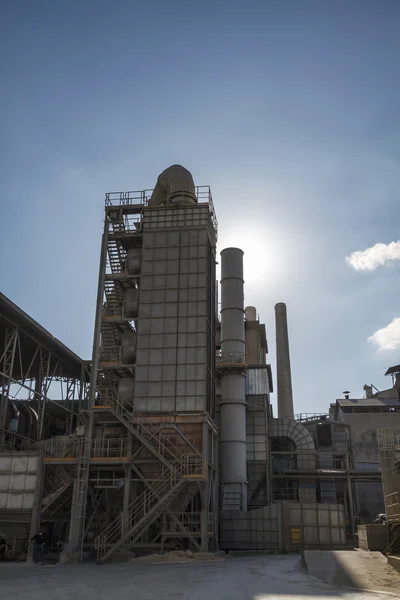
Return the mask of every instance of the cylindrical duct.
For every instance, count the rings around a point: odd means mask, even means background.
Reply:
[[[245,362],[245,341],[244,324],[243,261],[243,251],[236,248],[226,248],[221,253],[221,354],[222,362],[226,362],[236,363]]]
[[[121,334],[121,357],[122,363],[127,364],[131,364],[135,362],[136,356],[136,340],[137,336],[135,331],[127,332]]]
[[[118,388],[118,392],[120,396],[123,403],[133,405],[134,395],[135,382],[134,378],[125,377],[119,380]]]
[[[293,419],[294,415],[292,387],[290,360],[289,344],[287,318],[286,306],[283,302],[275,305],[276,329],[276,348],[277,370],[278,412],[278,417]]]
[[[139,289],[133,288],[129,288],[131,289],[126,290],[124,294],[124,298],[125,316],[128,318],[135,318],[138,316],[139,296]]]
[[[246,467],[246,406],[244,365],[245,361],[244,304],[243,283],[243,251],[236,248],[226,248],[221,253],[221,370],[220,433],[220,456],[221,478],[224,489],[224,493],[237,495],[237,502],[234,506],[236,510],[246,510],[247,506],[246,489],[247,478]]]
[[[246,482],[246,414],[245,391],[245,378],[244,373],[226,373],[221,378],[220,423],[220,451],[221,473],[222,483],[234,483],[238,482],[242,483]]]
[[[130,248],[127,253],[127,263],[126,267],[128,274],[132,275],[140,273],[141,267],[141,256],[142,252],[141,248]]]
[[[245,309],[245,320],[248,321],[256,321],[257,319],[257,311],[255,307],[251,306],[247,306]]]

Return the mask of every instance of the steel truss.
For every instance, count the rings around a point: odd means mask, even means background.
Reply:
[[[51,436],[52,426],[57,422],[61,432],[69,434],[78,421],[78,416],[85,400],[85,389],[88,378],[88,366],[16,306],[4,296],[0,296],[0,451],[18,448],[19,443],[26,437],[32,441],[39,441]],[[9,429],[11,403],[29,403],[37,415],[36,426],[31,429],[28,436],[21,435],[18,431]],[[50,404],[53,408],[49,410]]]

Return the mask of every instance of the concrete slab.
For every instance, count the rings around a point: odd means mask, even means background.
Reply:
[[[174,564],[165,565],[113,564],[98,566],[92,564],[76,565],[37,566],[33,567],[23,564],[0,563],[0,600],[110,600],[116,598],[120,600],[388,600],[388,594],[370,593],[334,588],[306,574],[300,555],[271,555],[250,557],[229,557],[224,561],[216,563]]]
[[[330,585],[353,587],[359,589],[396,592],[400,595],[400,575],[387,563],[387,559],[379,552],[371,552],[358,549],[354,550],[334,551],[303,551],[303,558],[308,574],[321,580]]]
[[[400,556],[389,556],[387,557],[388,561],[389,565],[390,565],[396,570],[400,573]]]

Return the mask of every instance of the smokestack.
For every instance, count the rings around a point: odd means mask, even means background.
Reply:
[[[221,477],[223,488],[223,510],[247,510],[246,432],[245,347],[244,316],[243,269],[243,251],[236,248],[226,248],[221,253],[221,362],[220,439],[220,455]]]
[[[293,419],[294,415],[292,387],[289,344],[286,306],[283,302],[275,305],[276,329],[276,346],[277,368],[278,411],[278,417]]]

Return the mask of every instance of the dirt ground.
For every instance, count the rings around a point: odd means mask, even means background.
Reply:
[[[386,557],[381,552],[371,552],[359,549],[354,550],[322,551],[303,551],[305,564],[308,574],[321,580],[330,585],[346,586],[363,589],[392,592],[397,593],[400,600],[400,573],[387,563]]]
[[[119,600],[387,600],[400,597],[399,593],[368,592],[328,585],[306,573],[300,555],[271,555],[248,557],[229,557],[221,561],[193,561],[182,564],[113,564],[98,566],[94,564],[42,566],[29,566],[22,564],[0,563],[0,600],[111,600],[115,598]]]
[[[193,552],[189,550],[185,551],[173,551],[163,554],[155,554],[134,558],[129,561],[131,563],[148,564],[157,563],[180,563],[212,561],[220,561],[225,560],[221,557],[207,552]]]

